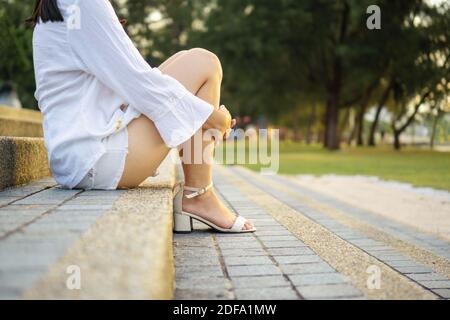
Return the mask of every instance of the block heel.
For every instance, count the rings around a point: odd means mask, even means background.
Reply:
[[[193,229],[192,222],[192,218],[189,216],[183,214],[175,213],[174,216],[174,229],[173,229],[175,233],[191,233]]]
[[[247,222],[247,220],[241,216],[237,216],[231,228],[222,228],[207,220],[193,213],[187,212],[182,210],[183,190],[184,190],[192,193],[183,196],[190,199],[200,196],[204,194],[213,187],[212,183],[203,188],[198,188],[183,186],[178,191],[174,199],[174,232],[179,233],[190,233],[193,229],[193,219],[207,225],[217,231],[225,233],[242,233],[255,232],[257,228],[248,229],[244,229],[244,226]]]
[[[182,213],[183,186],[184,185],[178,185],[176,193],[174,199],[174,205],[173,212],[174,216],[173,223],[174,223],[173,228],[174,233],[189,233],[193,231],[192,222],[192,218]]]

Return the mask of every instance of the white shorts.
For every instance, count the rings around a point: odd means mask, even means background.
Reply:
[[[126,157],[128,153],[128,133],[127,128],[120,131],[102,139],[102,143],[104,144],[106,151],[89,171],[79,184],[74,189],[83,189],[88,190],[92,189],[103,190],[116,190],[118,185],[123,174],[125,165]]]

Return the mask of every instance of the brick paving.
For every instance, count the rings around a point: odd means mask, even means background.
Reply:
[[[393,248],[388,244],[378,241],[372,239],[368,236],[351,228],[328,216],[324,213],[307,205],[298,199],[275,187],[273,184],[267,183],[262,187],[260,182],[255,179],[255,175],[251,174],[247,170],[238,169],[239,174],[243,176],[248,182],[286,204],[350,243],[373,256],[390,267],[444,299],[449,299],[450,295],[449,278],[414,260]],[[430,240],[433,236],[421,233],[416,230],[414,236],[412,230],[408,227],[401,228],[397,222],[392,222],[382,217],[375,216],[374,214],[346,205],[328,197],[324,197],[316,193],[315,195],[303,188],[296,189],[298,186],[287,179],[277,176],[264,177],[269,181],[274,180],[297,191],[303,195],[316,197],[322,202],[338,208],[344,212],[353,215],[357,213],[357,217],[364,220],[368,220],[372,224],[381,227],[401,239],[405,239],[406,235],[410,237],[415,237],[413,243],[425,248],[438,255],[447,257],[447,254],[450,250],[450,244],[441,239],[434,239],[435,246],[432,246]],[[396,226],[395,232],[387,226]],[[229,169],[232,171],[236,169]]]
[[[392,235],[397,238],[413,244],[419,247],[429,251],[450,260],[450,247],[448,242],[444,240],[423,232],[411,227],[373,213],[367,210],[352,206],[328,196],[324,195],[303,187],[281,176],[272,176],[269,178],[292,188],[299,193],[335,208],[361,220],[383,229],[387,233]]]
[[[284,299],[364,299],[362,293],[352,285],[348,279],[339,273],[312,251],[300,240],[294,236],[268,213],[220,179],[215,179],[216,188],[230,209],[254,221],[258,228],[255,234],[223,234],[215,233],[198,223],[194,225],[196,232],[187,235],[174,234],[174,249],[176,268],[176,299],[202,299],[207,298],[228,299],[265,299],[269,300]]]
[[[255,299],[367,299],[354,282],[338,271],[273,217],[265,208],[237,189],[221,174],[216,174],[215,179],[216,189],[230,209],[254,221],[258,229],[255,234],[218,234],[198,222],[194,224],[196,232],[189,234],[175,234],[173,243],[176,273],[176,284],[175,299],[226,299],[230,300]],[[123,191],[89,191],[60,189],[52,179],[43,179],[26,186],[0,191],[0,299],[11,299],[18,298],[37,281],[43,277],[52,265],[104,214],[123,193]],[[424,289],[444,299],[450,298],[450,279],[444,274],[417,261],[411,256],[399,251],[388,242],[375,239],[360,230],[347,225],[279,188],[276,184],[281,184],[300,194],[315,200],[380,229],[391,236],[428,251],[441,259],[448,259],[450,248],[449,243],[400,224],[305,189],[282,177],[260,177],[240,169],[226,169],[225,173],[242,176],[246,182],[281,202],[360,250],[395,270],[399,277],[404,277],[420,285]]]
[[[103,192],[105,191],[64,190],[57,187],[55,182],[49,178],[32,183],[28,186],[10,189],[0,192],[0,299],[12,299],[19,298],[24,291],[29,288],[48,271],[51,265],[55,263],[78,238],[106,211],[123,191]]]

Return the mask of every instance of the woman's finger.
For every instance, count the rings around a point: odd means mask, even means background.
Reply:
[[[224,140],[226,140],[230,137],[232,130],[233,129],[228,129],[225,134],[224,136]]]
[[[221,105],[219,108],[219,110],[221,110],[231,115],[229,111],[226,107],[225,105]]]

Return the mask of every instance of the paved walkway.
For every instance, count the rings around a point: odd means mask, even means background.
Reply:
[[[296,189],[308,190],[308,195],[313,193],[320,194],[341,203],[345,203],[351,206],[359,208],[400,223],[400,225],[406,225],[426,233],[430,233],[450,241],[450,192],[428,188],[417,188],[405,183],[381,180],[375,177],[361,176],[343,176],[329,175],[318,177],[301,175],[288,177],[297,184]]]
[[[176,274],[175,298],[182,299],[450,299],[450,244],[446,239],[376,213],[368,208],[299,183],[293,178],[278,176],[266,176],[238,167],[218,167],[214,178],[217,190],[230,209],[253,220],[259,230],[253,234],[219,234],[200,224],[195,224],[196,232],[185,235],[176,234],[173,238],[173,250]],[[173,174],[169,174],[166,183],[127,191],[98,191],[64,190],[58,188],[52,179],[44,179],[25,186],[0,192],[0,298],[132,298],[141,299],[171,296],[173,270],[171,244],[170,219]],[[66,288],[67,265],[79,265],[83,271],[83,290],[71,291]]]
[[[303,187],[288,178],[277,176],[263,176],[238,167],[230,168],[219,167],[215,179],[217,190],[234,211],[253,220],[259,230],[253,235],[225,235],[214,233],[199,224],[201,231],[186,235],[174,235],[174,249],[176,265],[176,297],[181,299],[204,298],[231,299],[438,299],[450,299],[450,245],[447,241],[357,207],[349,205],[331,197]],[[380,287],[371,284],[378,275]]]
[[[243,198],[240,193],[217,178],[216,184],[231,209],[253,220],[258,226],[257,234],[237,235],[228,235],[212,233],[199,224],[194,227],[203,231],[186,235],[175,235],[174,248],[176,263],[176,299],[206,299],[210,298],[227,299],[264,299],[345,298],[358,299],[363,298],[361,292],[351,285],[348,279],[340,274],[279,223],[263,209],[250,200]],[[306,284],[311,286],[300,292],[300,287]]]
[[[164,161],[159,176],[149,179],[139,188],[123,191],[101,191],[67,190],[59,188],[53,179],[45,179],[23,186],[0,191],[0,299],[17,299],[22,298],[45,299],[170,299],[173,295],[174,269],[172,247],[172,218],[174,175],[175,166],[169,161]],[[72,286],[72,282],[79,283],[79,287]]]
[[[91,198],[92,194],[98,194],[98,192],[83,192],[79,190],[65,190],[58,188],[52,179],[44,179],[24,187],[0,192],[0,201],[3,205],[0,209],[0,298],[18,298],[47,272],[50,266],[56,262],[107,209],[111,208],[113,203],[122,192],[118,191],[103,193],[101,197]]]

